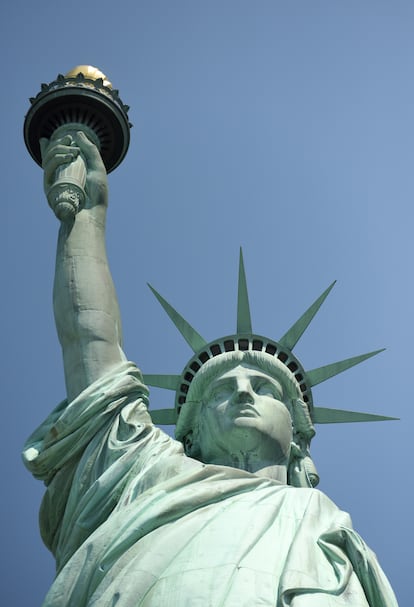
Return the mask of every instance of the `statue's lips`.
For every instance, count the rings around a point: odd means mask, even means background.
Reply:
[[[257,410],[254,406],[247,404],[240,404],[235,408],[234,415],[236,417],[256,417],[259,415]]]

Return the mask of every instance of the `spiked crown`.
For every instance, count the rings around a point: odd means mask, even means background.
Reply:
[[[183,405],[187,402],[186,398],[191,383],[203,365],[213,358],[234,351],[249,351],[262,352],[275,357],[289,369],[298,384],[303,400],[307,406],[313,423],[341,423],[392,420],[396,418],[351,411],[319,407],[314,406],[311,388],[383,351],[382,349],[363,354],[308,371],[307,372],[292,351],[334,286],[335,281],[325,290],[278,341],[253,333],[245,272],[242,251],[240,250],[236,333],[208,342],[149,284],[151,290],[163,308],[192,349],[195,354],[186,365],[180,375],[144,375],[144,380],[148,385],[176,391],[175,408],[150,411],[154,423],[167,425],[176,423]]]

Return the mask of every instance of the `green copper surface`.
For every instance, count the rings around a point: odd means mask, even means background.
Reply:
[[[336,282],[335,280],[322,294],[305,312],[284,335],[279,341],[281,345],[293,351],[293,349],[305,331],[334,286]]]
[[[384,417],[313,407],[309,384],[316,384],[378,353],[370,353],[307,372],[291,350],[310,322],[331,287],[307,311],[278,342],[253,334],[243,259],[240,253],[236,334],[209,343],[151,286],[154,295],[195,353],[180,375],[146,375],[145,381],[177,391],[178,408],[149,411],[148,389],[139,370],[122,351],[120,313],[105,251],[107,176],[97,146],[83,133],[73,132],[41,144],[46,185],[54,182],[57,169],[81,154],[86,167],[85,200],[70,219],[61,215],[54,287],[55,320],[63,354],[67,396],[28,439],[23,455],[26,466],[47,486],[40,517],[42,537],[56,559],[57,574],[42,607],[283,607],[397,607],[395,597],[373,553],[353,529],[350,517],[315,487],[319,478],[310,454],[310,443],[315,433],[313,422],[365,421]],[[152,422],[177,424],[175,441]]]
[[[177,418],[175,409],[155,409],[149,411],[153,423],[159,425],[175,425],[177,421]]]
[[[319,424],[336,423],[366,422],[379,421],[387,421],[398,420],[398,418],[366,413],[343,410],[318,407],[314,407],[313,415],[314,417],[314,422]]]
[[[346,359],[324,366],[306,372],[306,374],[311,386],[315,386],[354,366],[359,364],[372,357],[384,351],[384,349],[380,349],[375,351]]]
[[[238,344],[239,338],[247,337],[247,349],[255,348],[254,341],[262,343],[263,338],[254,335],[252,327],[247,284],[242,249],[240,249],[239,261],[237,309],[237,334],[231,338],[234,344]],[[308,327],[312,320],[331,291],[336,282],[335,280],[313,303],[290,328],[278,342],[273,342],[277,349],[274,355],[280,358],[279,347],[287,356],[286,365],[290,368],[293,356],[292,350]],[[154,289],[150,286],[152,291],[180,332],[184,336],[196,355],[195,360],[197,366],[201,366],[205,363],[204,352],[208,352],[207,360],[211,358],[210,349],[214,346],[214,342],[207,343],[175,309]],[[307,371],[302,367],[296,370],[296,378],[298,373],[305,378],[306,385],[310,388],[319,384],[382,352],[384,348],[374,351],[339,361]],[[357,421],[383,421],[387,419],[395,419],[377,415],[360,413],[356,416],[352,411],[348,414],[344,411],[338,410],[338,415],[334,413],[335,409],[326,409],[322,407],[310,407],[310,413],[313,423],[345,423]],[[144,375],[148,385],[174,390],[180,395],[179,388],[187,382],[186,377],[189,373],[193,375],[192,365],[186,366],[181,376],[175,375]],[[174,421],[162,423],[176,423],[178,414],[171,409],[170,413],[164,413],[162,418]],[[294,357],[296,367],[301,363]],[[222,343],[224,338],[220,338],[217,342]],[[266,351],[268,346],[262,346]],[[199,360],[197,355],[202,356]]]
[[[146,384],[150,386],[158,387],[174,391],[178,389],[180,382],[180,375],[144,374],[144,379]]]
[[[237,313],[237,334],[252,334],[252,328],[249,302],[245,272],[243,258],[242,249],[240,249],[239,266],[238,294]]]
[[[203,348],[207,343],[205,339],[171,306],[149,283],[148,285],[155,296],[177,328],[194,352],[196,352]]]

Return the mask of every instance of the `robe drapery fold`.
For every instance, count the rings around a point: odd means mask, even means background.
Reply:
[[[147,411],[148,391],[136,366],[131,363],[124,363],[90,386],[71,403],[62,402],[28,440],[23,455],[26,464],[36,478],[43,479],[47,486],[41,508],[40,521],[42,537],[57,559],[57,576],[44,602],[44,607],[211,607],[397,607],[395,597],[374,555],[355,531],[347,514],[341,511],[322,493],[314,489],[295,488],[230,467],[204,464],[186,456],[181,445],[153,425]]]

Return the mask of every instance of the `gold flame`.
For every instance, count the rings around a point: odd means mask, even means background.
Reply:
[[[112,83],[107,79],[106,75],[97,68],[93,66],[87,65],[78,65],[65,74],[65,77],[70,78],[75,78],[80,72],[87,78],[95,80],[102,79],[104,86],[108,87],[112,89]]]

